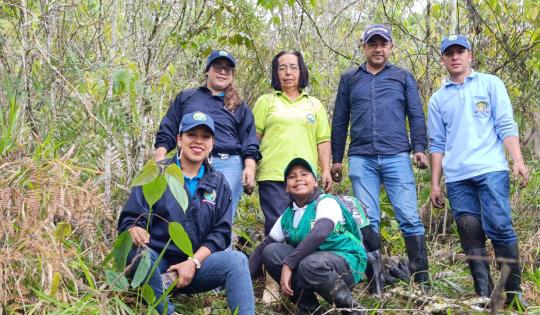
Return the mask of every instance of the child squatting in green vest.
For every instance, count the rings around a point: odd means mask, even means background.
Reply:
[[[338,203],[332,196],[322,194],[318,188],[316,171],[308,162],[301,158],[295,158],[287,166],[284,173],[285,186],[292,200],[289,206],[276,222],[269,234],[250,257],[249,265],[252,276],[256,274],[262,263],[270,275],[279,283],[284,294],[288,295],[298,308],[296,314],[311,314],[320,311],[317,293],[335,307],[343,309],[342,314],[362,314],[358,309],[362,307],[354,301],[350,288],[362,279],[366,266],[367,258],[356,223],[351,214]]]

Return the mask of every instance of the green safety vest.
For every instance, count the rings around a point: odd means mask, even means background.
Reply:
[[[330,251],[344,258],[349,265],[356,284],[360,281],[364,274],[367,262],[367,256],[361,241],[360,232],[351,214],[340,204],[342,214],[345,219],[345,224],[338,223],[322,244],[317,248],[321,251]],[[318,199],[311,202],[307,207],[297,227],[293,227],[294,211],[291,206],[286,209],[281,218],[281,225],[286,237],[286,242],[296,247],[310,232],[314,224],[316,213],[316,207],[318,202],[324,198],[333,198],[330,196],[326,195],[322,195]]]

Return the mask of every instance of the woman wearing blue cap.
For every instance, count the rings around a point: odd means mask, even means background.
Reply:
[[[240,314],[254,314],[254,298],[247,260],[244,254],[233,250],[225,250],[231,242],[231,224],[232,216],[230,206],[231,193],[223,174],[215,171],[212,165],[208,164],[207,159],[214,145],[215,124],[211,117],[201,112],[196,112],[184,115],[177,136],[178,154],[175,158],[168,160],[165,164],[176,163],[181,167],[184,178],[184,187],[189,195],[189,203],[187,209],[182,209],[168,186],[161,198],[152,207],[152,215],[149,219],[149,208],[140,186],[133,188],[119,218],[118,232],[129,231],[135,244],[128,257],[128,261],[135,265],[130,270],[133,275],[141,258],[141,251],[150,251],[152,265],[157,261],[160,253],[165,249],[164,254],[155,271],[151,274],[148,282],[157,299],[164,293],[164,279],[171,281],[177,280],[177,292],[187,294],[208,291],[221,286],[225,286],[229,308],[234,311],[237,307]],[[194,250],[194,257],[188,257],[173,244],[166,245],[170,239],[168,228],[170,222],[177,222],[182,225],[188,235]],[[174,307],[166,297],[157,307],[158,313],[174,314]],[[147,230],[147,220],[151,221]]]
[[[201,111],[212,117],[215,122],[215,145],[210,158],[214,167],[225,175],[232,192],[232,209],[234,217],[238,203],[241,197],[243,185],[247,192],[251,191],[255,184],[255,170],[257,161],[261,159],[258,141],[256,137],[253,115],[249,107],[242,100],[233,84],[234,72],[236,60],[230,53],[224,50],[215,50],[208,56],[205,69],[206,81],[204,85],[197,88],[185,89],[178,94],[161,122],[156,138],[154,156],[157,161],[164,159],[167,153],[176,147],[176,133],[183,115],[197,111]]]

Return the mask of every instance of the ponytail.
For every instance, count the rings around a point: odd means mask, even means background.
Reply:
[[[242,103],[242,99],[239,94],[238,90],[234,87],[233,83],[231,82],[227,88],[225,90],[224,105],[227,110],[233,113],[237,110],[237,109]]]

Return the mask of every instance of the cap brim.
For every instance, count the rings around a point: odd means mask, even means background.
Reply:
[[[309,162],[302,158],[293,158],[295,159],[291,160],[285,169],[284,174],[284,180],[286,181],[287,176],[290,171],[293,167],[297,165],[301,165],[305,167],[307,169],[317,178],[316,172],[313,169]]]
[[[452,46],[460,46],[468,50],[470,50],[470,48],[465,45],[458,43],[449,43],[451,44],[442,47],[441,50],[441,54],[444,54],[445,51]]]
[[[179,131],[181,132],[185,132],[193,129],[200,126],[204,126],[208,128],[211,132],[213,136],[215,133],[211,126],[205,122],[199,122],[192,125],[191,125],[189,129],[183,129]]]
[[[391,42],[392,40],[392,38],[385,34],[381,33],[373,33],[364,39],[364,43],[367,43],[371,38],[375,36],[379,36]]]

